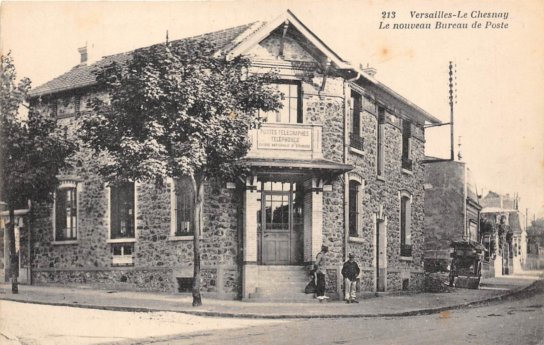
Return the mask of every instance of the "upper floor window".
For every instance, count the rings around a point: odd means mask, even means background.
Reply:
[[[112,239],[135,238],[135,186],[133,182],[127,182],[110,187],[110,238]]]
[[[361,184],[359,181],[353,180],[349,180],[349,196],[348,200],[349,204],[349,237],[356,237],[360,236],[361,216],[362,199]]]
[[[267,112],[263,113],[261,116],[266,119],[267,123],[303,123],[302,110],[302,102],[301,85],[299,81],[286,81],[288,80],[274,84],[283,95],[283,99],[281,102],[283,107],[277,111]]]
[[[192,182],[190,178],[181,178],[173,181],[172,196],[172,211],[171,234],[173,236],[192,236],[194,233],[194,224],[193,220],[195,195]]]
[[[412,166],[411,145],[411,129],[412,123],[403,119],[402,125],[403,123],[402,130],[402,168],[406,170],[412,170]]]
[[[401,246],[400,251],[402,256],[412,256],[411,227],[411,197],[407,195],[401,195],[400,204],[400,228]]]
[[[354,148],[359,150],[363,150],[363,139],[361,135],[361,120],[362,100],[362,96],[354,91],[351,91],[352,116],[351,119],[350,146]]]
[[[384,147],[385,113],[385,109],[382,107],[378,107],[378,112],[377,137],[377,175],[382,176],[384,172],[384,154],[385,156]]]
[[[54,226],[55,224],[54,237],[54,241],[68,241],[77,239],[77,220],[78,216],[77,191],[77,185],[62,186],[55,192],[55,211],[54,215],[55,219]]]

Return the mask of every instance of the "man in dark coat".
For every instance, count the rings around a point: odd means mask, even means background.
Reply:
[[[356,289],[357,277],[359,276],[360,270],[357,263],[355,262],[355,258],[354,254],[350,253],[349,256],[349,260],[344,263],[341,274],[344,278],[345,288],[345,299],[346,303],[359,303],[356,299]]]

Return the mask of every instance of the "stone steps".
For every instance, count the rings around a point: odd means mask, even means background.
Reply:
[[[305,294],[304,290],[310,279],[308,272],[304,266],[259,266],[259,273],[258,286],[255,292],[250,294],[250,300],[265,301],[287,302],[310,301],[314,299],[314,294]]]
[[[275,293],[277,294],[268,294],[259,292],[255,292],[257,293],[250,294],[250,301],[269,302],[311,302],[316,301],[314,294],[306,294],[303,292],[292,292],[281,294]]]

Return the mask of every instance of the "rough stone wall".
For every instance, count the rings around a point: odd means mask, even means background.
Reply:
[[[386,108],[386,122],[384,130],[384,172],[381,177],[377,177],[377,137],[378,125],[376,100],[367,95],[362,97],[361,128],[361,135],[364,141],[363,150],[348,149],[348,162],[356,167],[348,175],[357,176],[366,182],[362,190],[362,222],[359,238],[348,241],[348,251],[354,253],[360,266],[367,269],[363,276],[362,285],[364,290],[374,290],[374,278],[372,269],[376,250],[375,243],[375,222],[381,207],[383,208],[383,216],[387,218],[386,230],[387,234],[387,269],[395,272],[388,272],[387,290],[401,290],[402,284],[399,271],[410,279],[409,273],[419,274],[422,270],[424,215],[424,192],[423,188],[424,174],[424,168],[421,162],[424,157],[423,129],[419,127],[414,127],[411,142],[411,157],[413,164],[411,172],[404,172],[401,165],[402,161],[402,141],[401,120],[399,115]],[[399,195],[401,191],[409,193],[412,197],[411,210],[411,225],[412,257],[408,259],[400,258],[400,199]],[[348,128],[352,127],[351,112],[348,112]],[[419,282],[410,282],[411,286],[420,286]]]
[[[150,269],[146,270],[129,268],[121,269],[87,270],[67,269],[45,270],[33,272],[33,279],[36,284],[70,285],[75,286],[82,285],[105,289],[172,292],[172,286],[176,284],[170,270],[158,269]]]
[[[83,281],[106,287],[130,287],[139,290],[177,291],[177,283],[174,277],[192,277],[193,255],[193,240],[182,240],[171,237],[170,212],[170,184],[158,187],[153,184],[138,183],[136,189],[136,240],[134,244],[134,266],[124,267],[120,272],[118,267],[112,267],[112,244],[108,243],[109,235],[109,226],[108,191],[103,181],[96,173],[96,160],[92,158],[88,151],[82,150],[75,159],[75,171],[65,172],[80,177],[83,181],[78,184],[78,236],[77,243],[55,243],[53,232],[53,205],[37,205],[35,209],[35,219],[33,225],[33,258],[34,278],[37,283],[79,283]],[[222,280],[228,289],[217,291],[217,271],[215,267],[221,265],[233,266],[237,264],[238,247],[238,210],[241,200],[237,191],[225,189],[225,182],[210,182],[205,188],[202,234],[201,238],[202,292],[224,293],[228,297],[234,297],[239,278],[237,270],[225,271],[226,277]],[[61,121],[74,128],[77,124],[68,118]],[[48,105],[40,105],[46,109]]]
[[[324,91],[319,92],[322,80],[322,76],[315,76],[312,81],[304,84],[304,123],[322,124],[322,146],[324,158],[333,161],[343,163],[344,104],[343,91],[343,79],[328,77]],[[329,259],[330,267],[341,265],[343,260],[344,214],[343,208],[344,196],[344,184],[340,178],[336,178],[332,183],[332,192],[323,192],[323,242],[329,246]]]

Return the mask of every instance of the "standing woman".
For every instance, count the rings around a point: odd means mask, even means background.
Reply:
[[[324,299],[328,299],[330,297],[325,296],[325,285],[326,269],[328,262],[327,254],[328,250],[328,246],[322,245],[321,250],[317,255],[315,264],[316,268],[317,280],[317,298],[321,303]]]

